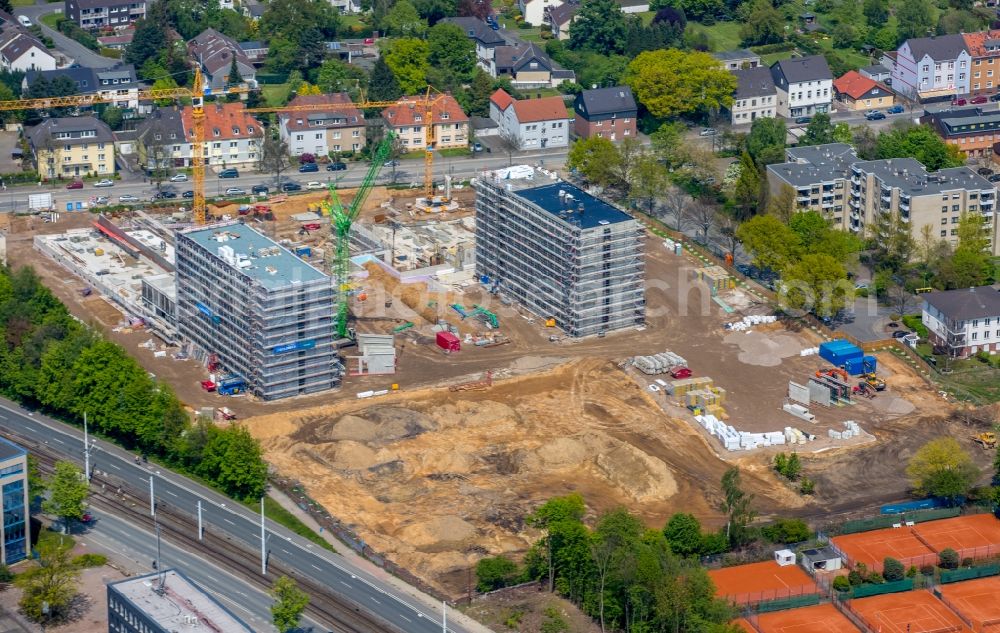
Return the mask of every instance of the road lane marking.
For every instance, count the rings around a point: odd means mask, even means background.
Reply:
[[[378,604],[381,604],[381,602],[373,596],[369,596],[370,599],[374,602]]]
[[[408,622],[411,622],[412,624],[412,620],[404,615],[400,614],[399,613],[399,617],[403,619]]]
[[[113,463],[109,463],[108,465],[113,468],[117,470],[121,471],[121,468]]]
[[[60,443],[65,445],[65,442],[60,439],[56,437],[52,437],[53,441]]]
[[[352,586],[348,583],[347,583],[342,580],[341,579],[340,583],[347,587],[352,588]]]
[[[234,522],[227,518],[223,517],[223,520],[228,523],[234,526],[236,525]]]
[[[166,490],[165,492],[170,495],[176,498],[179,496],[175,493],[169,490]]]

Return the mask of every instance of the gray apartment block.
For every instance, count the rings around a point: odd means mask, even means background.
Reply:
[[[239,222],[229,222],[176,233],[176,311],[181,337],[192,342],[206,354],[215,354],[225,370],[246,380],[248,390],[256,396],[268,400],[316,392],[339,386],[343,368],[336,353],[334,319],[334,295],[332,279],[264,235]]]
[[[476,181],[476,273],[499,283],[499,293],[516,301],[541,318],[554,318],[558,326],[571,336],[580,337],[642,324],[645,319],[643,227],[631,216],[565,182],[519,190],[505,180],[485,178]]]

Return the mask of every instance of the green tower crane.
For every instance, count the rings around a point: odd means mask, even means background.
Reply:
[[[332,271],[336,284],[336,325],[338,337],[343,338],[348,335],[348,324],[350,285],[350,231],[375,183],[381,169],[388,158],[395,135],[390,131],[386,131],[385,136],[374,150],[369,168],[350,205],[345,209],[342,205],[336,191],[336,184],[329,185],[329,199],[324,206],[329,216],[336,243],[332,267]]]

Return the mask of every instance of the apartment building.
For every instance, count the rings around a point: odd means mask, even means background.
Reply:
[[[467,147],[469,142],[469,119],[455,99],[450,95],[445,95],[434,102],[432,109],[432,122],[425,121],[426,112],[422,104],[424,97],[402,97],[397,104],[383,110],[382,117],[387,127],[396,133],[400,143],[407,151],[422,150],[427,146],[426,125],[432,124],[435,149],[442,149],[456,147]]]
[[[342,372],[335,343],[333,283],[329,277],[274,241],[240,222],[229,222],[178,232],[176,238],[177,319],[181,336],[207,354],[215,354],[226,371],[245,380],[249,392],[265,400],[270,400],[327,390],[339,385]]]
[[[576,96],[574,103],[574,133],[581,138],[596,136],[607,138],[613,141],[635,136],[637,132],[637,106],[631,90],[628,86],[617,86],[585,90]]]
[[[40,175],[45,178],[75,178],[87,175],[110,175],[115,173],[115,150],[112,132],[104,122],[92,116],[49,118],[26,132]]]
[[[569,119],[565,103],[561,97],[555,96],[538,99],[530,99],[514,100],[504,89],[498,89],[490,98],[490,118],[497,123],[500,135],[515,142],[518,149],[525,150],[564,147],[568,147],[569,131]]]
[[[930,125],[947,144],[955,146],[969,158],[984,157],[994,155],[994,147],[1000,140],[1000,113],[995,110],[986,111],[982,107],[956,110],[944,110],[936,112],[925,111],[919,120],[923,124]]]
[[[737,78],[737,86],[730,109],[732,125],[750,124],[758,118],[772,118],[777,116],[777,90],[770,69],[764,65],[742,69],[732,70],[732,74]]]
[[[64,7],[64,15],[83,29],[97,29],[106,27],[121,28],[146,17],[146,0],[65,0]]]
[[[962,34],[966,48],[971,58],[971,72],[969,92],[974,95],[995,93],[1000,86],[1000,29]]]
[[[966,166],[930,172],[912,157],[860,162],[849,146],[842,144],[787,149],[788,163],[767,166],[770,195],[778,195],[786,185],[796,191],[796,209],[818,211],[841,229],[876,238],[885,225],[883,221],[887,216],[897,217],[910,226],[913,239],[920,240],[924,226],[930,226],[934,236],[957,245],[958,224],[963,213],[980,214],[989,233],[991,253],[1000,255],[1000,246],[995,219],[997,192],[996,186]]]
[[[825,58],[819,55],[800,57],[779,61],[771,66],[771,72],[777,92],[777,114],[786,117],[798,117],[809,116],[830,111],[833,97],[832,83],[833,77]]]
[[[888,64],[892,73],[892,89],[913,98],[942,98],[969,93],[970,81],[971,57],[967,49],[964,37],[960,34],[946,35],[909,39],[898,48],[895,55],[883,57],[883,63]]]
[[[891,106],[895,103],[894,93],[885,86],[878,82],[853,70],[848,72],[833,82],[834,91],[839,101],[848,109],[858,111],[883,108]]]
[[[242,102],[227,103],[217,102],[205,105],[204,139],[203,146],[204,160],[207,165],[223,167],[246,167],[255,166],[259,158],[259,148],[263,133],[261,124],[247,111]],[[194,128],[192,108],[188,106],[181,109],[171,107],[159,108],[137,127],[136,148],[143,165],[157,155],[163,160],[169,159],[174,167],[190,167],[194,138]]]
[[[53,70],[27,72],[22,82],[22,91],[26,94],[37,81],[49,82],[61,77],[66,77],[76,85],[76,94],[86,95],[91,94],[97,95],[106,103],[125,109],[140,111],[139,92],[143,87],[139,81],[134,66],[130,64],[120,64],[107,68],[69,67]],[[142,111],[150,111],[151,107],[142,105]]]
[[[0,439],[0,503],[3,519],[0,529],[0,564],[11,565],[26,558],[29,552],[29,513],[30,505],[28,481],[27,450],[3,438]]]
[[[568,336],[582,337],[643,324],[645,319],[643,228],[634,218],[605,202],[567,183],[559,183],[517,190],[498,174],[476,180],[476,273],[499,282],[499,292],[541,318],[552,318]]]
[[[981,351],[992,353],[1000,352],[1000,289],[994,285],[935,292],[923,295],[921,317],[930,334],[930,340],[936,349],[958,358],[966,358]]]
[[[365,121],[363,113],[355,106],[346,92],[320,95],[301,95],[294,98],[288,105],[318,107],[330,105],[330,110],[309,110],[279,112],[279,131],[281,139],[288,144],[289,153],[294,156],[309,153],[319,156],[325,156],[331,153],[352,152],[360,151],[366,144]]]

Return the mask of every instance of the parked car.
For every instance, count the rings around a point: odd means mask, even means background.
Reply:
[[[141,201],[138,197],[130,194],[126,194],[119,196],[119,203],[133,203]]]
[[[483,145],[479,142],[474,142],[472,146],[472,151],[476,153],[482,152],[483,150]]]
[[[400,161],[393,159],[395,160],[389,160],[384,163],[384,167],[396,167],[400,165]]]
[[[1000,182],[1000,174],[993,174],[995,175],[991,175],[987,178],[989,182]]]
[[[66,189],[81,189],[85,186],[84,185],[82,181],[73,181],[66,186]]]
[[[806,116],[802,117],[798,117],[793,121],[797,124],[807,124],[811,122],[813,118]]]
[[[261,184],[256,184],[251,189],[251,193],[255,195],[266,194],[269,192],[269,187],[265,185]]]
[[[967,105],[968,101],[964,98],[956,98],[952,100],[951,105],[954,106],[963,106]]]
[[[225,195],[230,196],[241,196],[246,195],[246,190],[236,187],[230,187],[225,190]]]
[[[288,192],[301,191],[303,186],[295,182],[286,182],[281,185],[281,192]]]
[[[172,199],[177,197],[177,193],[172,191],[160,191],[153,196],[154,199]]]
[[[96,205],[105,205],[109,204],[110,201],[109,197],[105,196],[98,196],[94,201],[95,206]]]
[[[315,163],[305,163],[300,166],[298,171],[301,173],[307,173],[318,172],[320,167]]]
[[[364,39],[364,44],[367,45],[371,45],[375,43],[375,38],[371,37]]]
[[[310,190],[320,190],[324,188],[323,184],[317,181],[310,181],[306,183],[305,189]]]
[[[988,102],[988,98],[984,95],[979,95],[970,99],[968,103],[975,104],[983,104]]]
[[[176,174],[170,178],[170,182],[184,182],[188,181],[188,176],[185,174]]]
[[[909,333],[908,331],[902,330],[897,330],[892,333],[892,337],[898,339],[906,337]]]
[[[110,187],[114,186],[114,181],[109,179],[103,179],[94,184],[95,187]]]
[[[184,198],[189,199],[194,197],[194,192],[192,191],[186,191],[182,193],[182,198]]]
[[[899,114],[904,112],[905,110],[904,106],[896,104],[887,108],[887,113],[892,114]]]
[[[33,24],[30,19],[26,16],[20,14],[17,19],[22,26],[26,28],[32,28]]]
[[[347,164],[340,162],[329,163],[326,167],[326,171],[338,171],[347,170]]]
[[[989,101],[994,102],[1000,101],[1000,93],[999,93],[992,95],[989,97]]]
[[[713,128],[705,128],[700,131],[699,135],[703,137],[709,136],[713,136],[717,134],[717,130]]]
[[[235,168],[229,168],[223,170],[219,172],[218,177],[221,178],[239,178],[239,171]]]
[[[977,169],[977,173],[982,176],[989,176],[993,175],[994,171],[990,168],[986,167],[981,167]]]
[[[865,118],[870,121],[877,120],[881,120],[886,118],[885,114],[877,110],[866,113]]]

